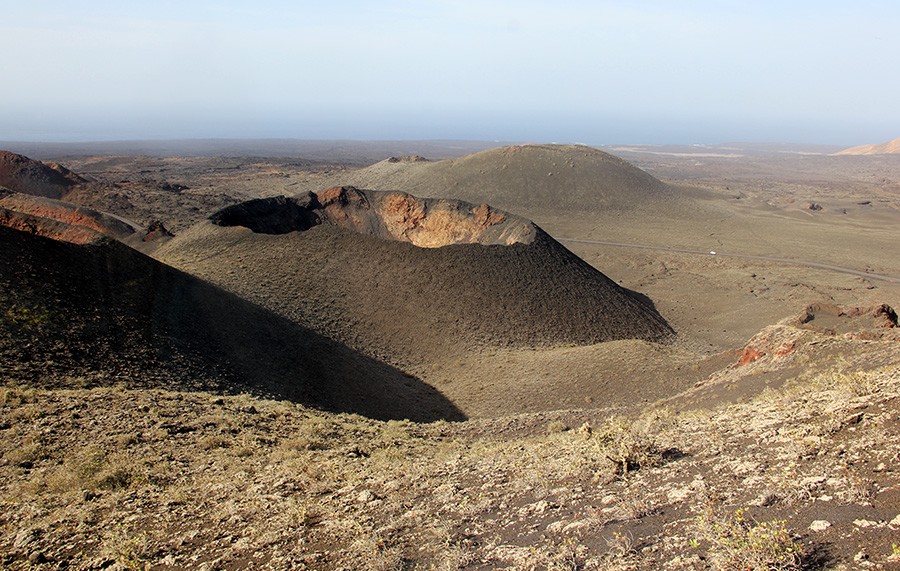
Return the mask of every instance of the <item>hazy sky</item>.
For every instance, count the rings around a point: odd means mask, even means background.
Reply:
[[[468,139],[611,143],[704,143],[748,141],[856,144],[900,138],[900,4],[894,0],[856,1],[551,1],[521,0],[236,1],[0,0],[0,140],[74,140],[156,138],[256,137],[375,139]]]

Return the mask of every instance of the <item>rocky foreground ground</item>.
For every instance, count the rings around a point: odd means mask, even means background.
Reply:
[[[172,392],[118,387],[50,390],[8,385],[0,390],[0,560],[3,569],[754,569],[890,569],[900,565],[900,364],[890,363],[871,369],[860,360],[840,361],[741,403],[696,409],[673,401],[635,410],[568,411],[454,423],[379,422],[352,415],[322,413],[290,402],[196,392]],[[888,349],[893,341],[860,341]]]

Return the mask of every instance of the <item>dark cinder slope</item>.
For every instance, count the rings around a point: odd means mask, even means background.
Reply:
[[[664,183],[620,158],[591,147],[578,145],[524,145],[496,148],[458,158],[431,162],[414,157],[389,159],[348,175],[347,182],[361,187],[403,191],[426,197],[451,197],[475,203],[488,202],[496,207],[515,212],[532,212],[539,210],[576,213],[603,210],[628,210],[675,197]]]
[[[30,223],[48,225],[42,232],[25,232],[0,224],[0,356],[5,380],[41,386],[76,386],[122,382],[132,386],[188,390],[249,391],[339,411],[354,412],[376,418],[409,418],[415,420],[461,419],[463,414],[437,391],[418,380],[189,275],[169,267],[99,233],[89,237],[90,229],[65,230],[62,222],[32,217]],[[41,233],[65,238],[74,234],[83,244],[45,238]],[[16,213],[19,221],[30,215]]]
[[[307,197],[263,199],[235,206],[186,231],[158,251],[159,259],[210,281],[298,323],[342,341],[359,350],[402,366],[424,362],[453,350],[489,346],[527,347],[593,343],[621,339],[661,340],[672,330],[646,300],[614,283],[528,221],[488,207],[452,201],[418,199],[402,193],[382,193],[345,187]],[[514,229],[510,237],[479,242],[484,235],[504,236],[495,227]],[[284,223],[286,211],[297,224]],[[273,224],[262,225],[260,216]]]
[[[56,199],[61,198],[74,187],[88,181],[62,166],[55,163],[45,163],[33,160],[21,155],[0,150],[0,185],[17,192]]]

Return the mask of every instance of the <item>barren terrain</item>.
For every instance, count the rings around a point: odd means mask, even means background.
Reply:
[[[26,148],[65,176],[52,197],[120,217],[138,234],[160,223],[176,237],[138,252],[114,240],[99,214],[3,192],[0,262],[0,376],[0,565],[5,568],[302,569],[888,569],[900,567],[900,336],[894,309],[900,306],[900,155],[832,156],[838,149],[736,145],[713,147],[613,147],[614,157],[588,147],[535,145],[483,150],[476,145],[286,145],[304,155],[198,152],[177,156],[145,149],[139,154]],[[360,192],[380,217],[344,207],[319,214],[314,227],[251,230],[243,201],[262,199],[267,213],[311,192],[325,205],[352,202],[345,185],[395,193]],[[656,314],[675,334],[602,334],[640,320]],[[225,226],[206,219],[226,206],[242,214]],[[16,188],[17,178],[0,183],[18,192],[49,196],[47,185]],[[40,164],[27,163],[26,180],[52,180]],[[425,212],[444,212],[422,225]],[[617,300],[600,312],[601,298]]]

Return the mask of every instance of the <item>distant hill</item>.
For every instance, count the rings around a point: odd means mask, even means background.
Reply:
[[[578,212],[608,210],[628,210],[673,199],[673,193],[664,183],[620,158],[591,147],[576,145],[525,145],[495,148],[458,158],[427,162],[418,157],[394,157],[349,174],[347,178],[348,183],[360,187],[384,190],[400,190],[424,197],[454,198],[477,204],[484,202],[511,212],[529,212],[539,209],[561,212]]]
[[[5,151],[0,151],[0,185],[21,193],[44,197],[59,199],[74,187],[88,181],[57,163],[45,163],[33,160],[21,155]]]
[[[837,155],[865,155],[888,154],[900,154],[900,137],[891,141],[879,144],[870,144],[851,147],[835,153]]]

